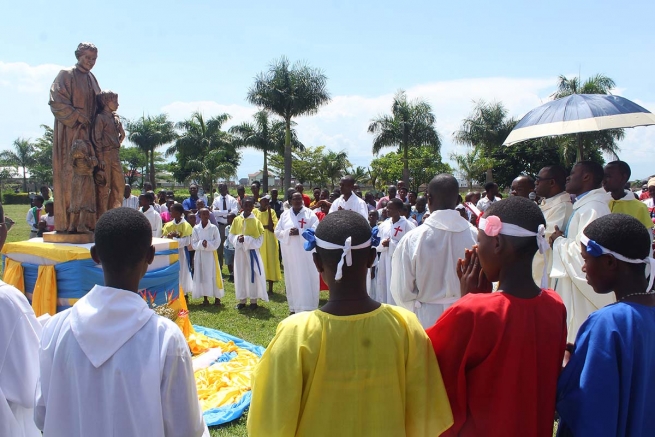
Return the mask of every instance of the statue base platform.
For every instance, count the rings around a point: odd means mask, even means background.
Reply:
[[[57,243],[80,244],[89,244],[94,242],[94,233],[71,233],[73,234],[54,232],[43,232],[43,241],[49,243]]]

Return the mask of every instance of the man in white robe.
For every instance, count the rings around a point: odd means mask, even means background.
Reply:
[[[224,296],[223,282],[218,261],[217,250],[221,243],[218,227],[209,222],[209,217],[210,213],[208,209],[204,208],[197,213],[200,215],[200,223],[194,227],[192,237],[192,245],[195,252],[194,259],[194,268],[192,298],[197,298],[204,297],[203,305],[209,305],[209,297],[215,297],[214,305],[221,305],[220,299]]]
[[[581,270],[584,263],[581,254],[581,246],[580,239],[586,226],[597,218],[611,213],[608,206],[610,195],[601,187],[604,175],[603,167],[598,163],[587,161],[581,161],[574,166],[567,180],[566,187],[567,193],[577,195],[572,214],[564,230],[557,227],[551,236],[550,240],[553,252],[553,263],[551,271],[551,279],[555,279],[555,289],[561,297],[567,309],[568,341],[573,343],[580,327],[591,313],[615,301],[614,293],[602,294],[597,294],[586,280],[586,273]]]
[[[0,281],[0,436],[23,437],[40,437],[41,433],[34,423],[34,395],[39,377],[39,338],[41,334],[41,326],[37,320],[31,307],[25,296],[17,289]]]
[[[442,174],[435,177],[428,186],[427,198],[430,214],[421,226],[408,232],[397,245],[392,261],[392,271],[390,285],[392,295],[396,304],[416,314],[423,327],[431,327],[446,309],[461,297],[460,284],[456,268],[458,258],[464,258],[465,250],[470,249],[476,244],[478,231],[456,210],[459,187],[457,180],[450,174]]]
[[[379,231],[380,243],[376,248],[380,255],[379,258],[376,283],[376,294],[379,301],[383,303],[396,304],[392,295],[390,287],[392,272],[392,259],[398,244],[407,233],[416,227],[402,215],[403,207],[403,202],[399,199],[395,198],[390,200],[387,206],[387,210],[389,218],[379,226]]]
[[[356,195],[353,191],[355,182],[353,176],[344,176],[340,181],[340,186],[341,196],[333,202],[329,212],[333,212],[339,210],[352,210],[361,214],[364,218],[368,220],[368,208],[365,201]]]
[[[548,241],[554,232],[556,226],[560,229],[564,229],[572,213],[573,205],[571,201],[570,194],[565,191],[566,180],[567,174],[565,169],[560,166],[555,165],[542,168],[538,174],[535,181],[535,191],[538,197],[542,199],[540,207],[546,221],[546,227],[545,236]],[[544,271],[544,257],[538,253],[533,260],[533,279],[537,285],[541,285]],[[547,274],[548,288],[553,288],[555,282],[550,280],[549,276],[552,268],[552,249],[549,247],[546,253],[547,267]]]
[[[183,334],[175,323],[154,313],[137,292],[140,281],[154,257],[149,224],[140,212],[126,208],[108,210],[98,221],[95,231],[95,246],[90,250],[94,261],[102,264],[105,286],[96,286],[71,308],[53,316],[43,328],[40,348],[41,389],[37,391],[34,421],[47,437],[91,436],[96,437],[133,436],[197,437],[209,434],[201,416],[189,349]]]
[[[139,196],[140,211],[146,216],[151,225],[151,232],[153,237],[158,238],[162,238],[162,232],[163,226],[161,216],[154,208],[152,204],[154,201],[154,195],[151,193],[146,193]]]
[[[318,308],[319,294],[319,276],[314,264],[312,253],[303,249],[305,240],[301,234],[308,229],[315,229],[319,221],[317,216],[309,209],[304,207],[302,195],[296,191],[291,198],[291,208],[283,212],[275,229],[275,234],[280,242],[280,247],[283,259],[286,292],[290,313],[305,311],[312,311]]]
[[[249,197],[244,199],[242,213],[233,220],[228,237],[230,244],[234,246],[234,281],[236,298],[238,302],[237,309],[244,309],[248,298],[250,301],[250,308],[254,310],[258,306],[257,302],[258,298],[268,302],[268,297],[266,289],[266,279],[263,261],[260,252],[264,239],[264,229],[261,223],[252,212],[254,205],[253,198]]]

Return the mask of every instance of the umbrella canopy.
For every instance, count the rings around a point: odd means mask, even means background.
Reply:
[[[512,131],[503,144],[509,145],[530,139],[542,137],[596,131],[617,128],[625,128],[649,125],[655,125],[655,115],[644,108],[629,100],[619,96],[596,94],[573,94],[566,97],[549,102],[534,109],[524,116]]]

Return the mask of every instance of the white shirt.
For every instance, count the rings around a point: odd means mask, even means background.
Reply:
[[[218,224],[227,224],[227,215],[230,213],[237,215],[239,211],[239,206],[237,200],[231,195],[227,194],[225,197],[221,195],[217,196],[214,200],[211,206],[214,216]],[[228,209],[223,209],[223,202],[224,198],[227,208]]]
[[[483,196],[478,202],[476,206],[478,210],[482,211],[480,212],[485,212],[489,205],[498,201],[501,200],[499,197],[495,197],[494,200],[490,200],[487,196]]]
[[[162,222],[161,215],[151,206],[145,211],[140,210],[146,217],[151,224],[152,232],[152,236],[158,238],[162,238]]]
[[[332,203],[329,213],[339,210],[339,208],[346,210],[351,210],[357,212],[363,216],[364,218],[368,220],[368,208],[364,200],[360,198],[356,194],[352,193],[348,200],[345,200],[344,196],[342,195]]]
[[[464,257],[465,249],[471,249],[477,242],[477,229],[471,225],[455,210],[439,210],[431,213],[421,226],[408,232],[398,244],[393,257],[390,287],[392,296],[397,304],[416,314],[423,327],[427,328],[433,325],[442,313],[461,296],[459,279],[456,270],[457,260]]]
[[[45,213],[45,211],[43,207],[40,208],[32,207],[28,210],[26,217],[27,224],[31,227],[31,230],[36,231],[38,230],[38,219],[39,221],[41,215]],[[36,210],[33,208],[36,208],[37,215],[40,217],[36,220],[33,212]]]
[[[123,207],[125,207],[133,209],[139,209],[139,201],[137,196],[131,195],[127,198],[123,197],[122,206]]]
[[[168,319],[155,315],[139,295],[129,291],[97,285],[71,308],[55,315],[45,326],[41,341],[40,365],[41,369],[41,390],[37,394],[35,421],[47,437],[93,436],[98,437],[131,436],[200,437],[206,428],[200,412],[189,347],[179,327]]]
[[[39,376],[39,340],[41,333],[41,326],[37,320],[29,303],[22,292],[0,280],[0,436],[23,437],[38,437],[42,436],[33,421],[34,396]]]

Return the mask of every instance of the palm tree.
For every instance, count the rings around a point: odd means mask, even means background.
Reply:
[[[250,147],[262,151],[264,156],[263,171],[263,179],[262,184],[264,193],[268,193],[268,153],[284,155],[286,133],[285,130],[285,122],[272,119],[269,116],[269,112],[265,110],[261,110],[254,114],[254,123],[245,122],[230,128],[229,132],[237,138],[236,147]],[[304,150],[304,145],[298,141],[295,129],[291,129],[291,144],[295,150]],[[296,124],[292,122],[292,126]]]
[[[624,129],[608,129],[598,132],[582,133],[562,136],[560,141],[563,157],[569,156],[567,152],[575,145],[577,146],[577,161],[582,161],[585,157],[584,150],[600,150],[618,159],[617,153],[619,149],[617,142],[624,138]],[[613,79],[601,74],[598,74],[587,79],[581,84],[579,78],[575,77],[570,79],[561,74],[558,79],[557,91],[550,96],[554,98],[559,99],[574,94],[600,94],[609,95],[616,85]]]
[[[13,143],[14,151],[8,150],[0,153],[0,161],[7,165],[15,167],[18,171],[22,167],[23,183],[23,192],[27,192],[27,180],[26,173],[27,169],[34,165],[36,161],[35,156],[35,146],[31,143],[29,139],[17,138]]]
[[[404,163],[403,172],[403,180],[409,185],[409,173],[408,156],[410,147],[429,146],[436,153],[440,152],[441,141],[435,126],[436,118],[429,103],[419,99],[408,101],[405,91],[399,90],[394,97],[391,109],[392,115],[381,115],[372,120],[368,128],[368,132],[375,135],[372,151],[376,155],[385,147],[397,147],[403,154]]]
[[[469,188],[473,187],[473,181],[477,179],[484,172],[488,169],[494,167],[494,161],[490,158],[483,157],[479,147],[474,147],[462,154],[451,153],[450,158],[457,164],[460,174],[467,180]]]
[[[351,168],[348,172],[348,174],[353,177],[356,183],[360,184],[364,184],[370,182],[370,170],[365,167],[361,166]]]
[[[345,151],[336,152],[330,151],[321,157],[321,162],[317,171],[323,175],[322,179],[330,182],[333,190],[335,187],[336,181],[338,181],[344,174],[347,168],[351,166],[350,162],[348,161],[347,154]]]
[[[481,156],[491,156],[493,152],[501,147],[504,141],[517,123],[515,119],[511,118],[507,119],[507,111],[501,102],[494,102],[488,103],[483,100],[476,102],[472,113],[462,121],[461,129],[452,134],[456,143],[468,145],[475,149],[480,148]],[[488,163],[486,182],[492,181],[492,169],[493,161]]]
[[[174,141],[177,137],[174,123],[168,119],[167,114],[160,114],[156,116],[143,116],[139,119],[127,122],[127,129],[129,133],[128,139],[140,149],[144,152],[149,163],[149,179],[153,187],[156,187],[155,176],[155,161],[154,157],[156,148]]]
[[[289,189],[291,181],[292,140],[291,129],[292,118],[305,115],[312,115],[317,113],[319,108],[330,101],[330,96],[326,88],[327,77],[321,70],[312,68],[305,63],[299,62],[290,67],[288,59],[284,56],[277,60],[272,62],[268,70],[257,75],[253,86],[248,90],[247,99],[250,103],[268,110],[282,118],[285,123],[284,172],[284,188]]]
[[[176,155],[181,172],[186,176],[201,176],[203,189],[210,191],[215,182],[214,176],[225,175],[231,176],[240,163],[240,156],[236,149],[234,140],[232,135],[222,129],[223,124],[230,119],[230,115],[225,113],[206,120],[200,112],[194,112],[189,119],[177,123],[176,127],[183,131],[174,144],[165,151],[167,156]]]

